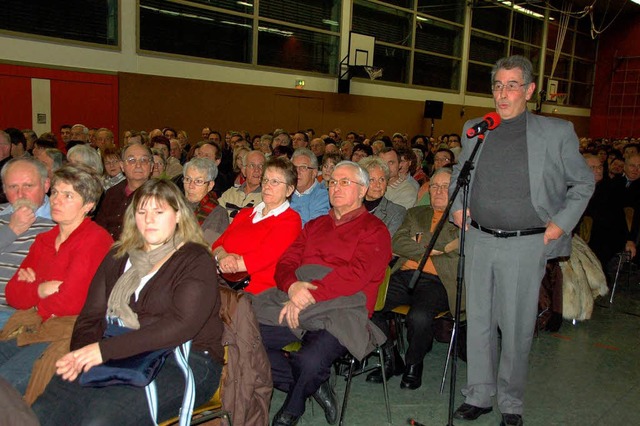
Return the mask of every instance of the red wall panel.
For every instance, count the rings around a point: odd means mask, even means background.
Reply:
[[[614,59],[619,57],[640,58],[640,13],[634,13],[630,15],[621,15],[613,26],[603,33],[600,40],[591,113],[590,130],[590,136],[594,138],[605,137],[620,137],[631,136],[640,137],[640,110],[634,112],[633,108],[619,108],[612,105],[630,105],[629,94],[624,98],[618,99],[615,94],[620,90],[621,85],[612,85],[612,81],[618,81],[621,77],[617,71],[622,64]],[[638,61],[634,58],[633,63]],[[631,77],[627,73],[627,78]]]
[[[31,127],[31,78],[45,79],[50,80],[51,96],[51,130],[59,137],[59,125],[81,123],[89,127],[106,127],[113,131],[117,142],[118,138],[118,79],[117,75],[61,70],[14,65],[0,64],[0,126],[7,127],[4,122],[12,122],[14,127]]]
[[[32,124],[31,82],[31,78],[9,75],[0,75],[0,129],[4,129],[10,127],[15,127],[20,129],[31,128]]]
[[[90,128],[94,127],[98,128],[103,127],[110,128],[117,136],[117,108],[114,109],[113,99],[117,97],[117,88],[112,85],[98,82],[91,82],[51,80],[51,104],[52,128],[58,135],[61,124],[72,124],[81,123]]]

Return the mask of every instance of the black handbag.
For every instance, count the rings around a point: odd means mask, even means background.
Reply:
[[[122,359],[108,361],[100,365],[95,366],[80,375],[79,380],[80,385],[86,387],[103,387],[115,385],[126,385],[140,387],[144,387],[150,384],[155,378],[164,364],[165,360],[173,351],[171,348],[142,353]],[[107,328],[104,334],[104,338],[108,338],[126,333],[132,330],[128,328],[115,324],[110,323]]]
[[[219,277],[232,289],[237,291],[242,290],[248,286],[250,281],[250,277],[247,271],[232,273],[223,273],[219,271]]]

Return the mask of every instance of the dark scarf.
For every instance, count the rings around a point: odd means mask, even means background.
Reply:
[[[161,246],[148,252],[143,250],[135,249],[128,252],[131,267],[120,276],[110,294],[108,299],[107,316],[120,318],[126,327],[133,329],[139,329],[140,326],[137,315],[130,307],[129,304],[131,297],[139,286],[143,277],[149,274],[156,264],[166,258],[170,257],[182,243],[182,238],[175,236]]]
[[[201,226],[204,221],[209,215],[218,205],[217,198],[213,191],[205,195],[198,205],[195,207],[194,212],[196,216],[198,222]]]

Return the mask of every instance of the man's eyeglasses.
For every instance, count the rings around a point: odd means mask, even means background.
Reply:
[[[295,166],[298,172],[306,172],[306,171],[315,169],[316,168],[309,166],[305,165],[301,165],[299,166]]]
[[[137,164],[144,166],[148,165],[152,162],[150,158],[148,157],[142,157],[138,158],[132,157],[128,157],[125,161],[128,165],[134,166]]]
[[[278,180],[274,178],[271,179],[265,178],[261,181],[263,186],[267,185],[268,184],[275,187],[280,185],[281,184],[286,184],[286,182]]]
[[[520,89],[520,87],[525,86],[529,83],[525,83],[521,84],[517,82],[513,81],[507,82],[509,83],[504,84],[501,82],[494,82],[492,86],[492,91],[495,92],[500,92],[504,89],[508,92],[512,92]]]
[[[184,184],[188,185],[192,183],[196,186],[202,186],[210,182],[200,178],[196,179],[195,179],[188,177],[184,177],[183,180]]]
[[[449,186],[448,182],[447,184],[437,185],[439,184],[430,184],[429,187],[432,191],[436,192],[439,190],[448,191],[449,187]]]
[[[264,166],[263,164],[250,163],[245,166],[251,169],[258,170],[262,170]]]
[[[369,180],[370,184],[377,183],[383,184],[388,180],[384,177],[383,177],[376,178],[370,178]]]
[[[364,184],[354,181],[353,181],[347,178],[343,178],[339,180],[331,179],[328,180],[328,187],[335,187],[339,185],[341,187],[347,187],[354,183],[359,185],[363,185]]]

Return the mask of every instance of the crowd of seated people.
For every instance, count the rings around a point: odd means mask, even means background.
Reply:
[[[55,352],[57,375],[30,396],[42,424],[64,424],[70,412],[81,421],[147,417],[144,391],[111,388],[88,397],[77,383],[78,375],[106,362],[193,340],[191,367],[197,379],[197,402],[207,401],[219,385],[222,360],[220,305],[216,286],[184,287],[183,282],[219,283],[240,272],[247,276],[245,292],[264,298],[279,288],[284,306],[273,323],[259,316],[270,360],[278,365],[275,386],[290,395],[272,424],[294,425],[304,410],[304,400],[312,395],[323,409],[328,421],[336,420],[335,396],[326,381],[326,365],[347,347],[322,335],[314,344],[309,337],[301,340],[313,354],[310,359],[304,349],[281,360],[280,347],[298,338],[287,333],[313,305],[365,291],[364,308],[370,318],[373,298],[388,260],[386,246],[402,257],[393,270],[389,301],[375,321],[386,332],[386,313],[399,304],[411,304],[414,313],[408,316],[409,345],[404,368],[391,342],[387,347],[386,375],[402,374],[402,388],[415,389],[421,386],[422,361],[433,337],[416,331],[430,325],[435,312],[451,308],[451,284],[457,250],[453,229],[448,229],[448,239],[438,246],[420,277],[433,291],[418,301],[405,299],[406,279],[432,231],[435,219],[423,223],[423,216],[438,217],[446,200],[444,187],[461,148],[457,133],[433,137],[378,131],[369,138],[354,130],[343,136],[339,128],[320,135],[309,129],[252,135],[245,131],[220,132],[205,126],[197,140],[190,140],[185,131],[167,127],[147,131],[127,130],[118,147],[112,131],[77,124],[62,126],[59,136],[12,129],[0,133],[0,163],[4,204],[0,205],[0,325],[5,327],[0,344],[0,376],[24,394],[30,392],[33,362],[52,347],[51,339],[19,346],[16,328],[25,318],[40,327],[53,319],[67,321],[65,338],[71,342],[70,354]],[[604,268],[619,252],[628,251],[635,258],[640,220],[640,150],[635,140],[580,140],[580,146],[598,184],[580,227]],[[171,356],[157,379],[160,386],[159,420],[176,415],[181,402],[180,375]],[[119,339],[106,338],[106,316],[118,303],[117,316],[124,316],[133,330]],[[156,322],[166,321],[210,327],[195,336],[176,323],[173,332],[158,334]],[[116,413],[103,404],[105,397],[131,405]],[[334,283],[345,279],[347,271],[355,277],[352,285],[337,292]],[[370,238],[376,239],[378,254],[368,253]],[[173,298],[158,289],[164,284],[175,291]],[[328,255],[328,245],[340,252],[341,260]],[[186,303],[203,308],[185,315]],[[378,382],[381,378],[378,371],[367,380]],[[58,404],[61,393],[72,396]],[[367,229],[357,228],[364,219]]]

